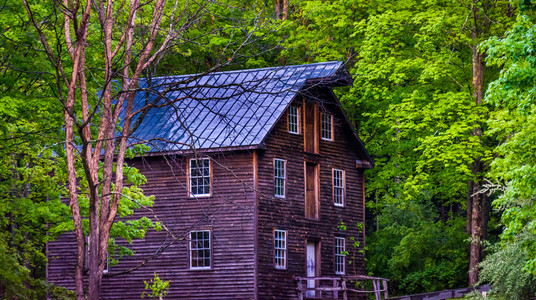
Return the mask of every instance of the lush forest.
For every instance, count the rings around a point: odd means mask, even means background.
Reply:
[[[64,298],[72,295],[45,282],[46,243],[62,232],[75,230],[80,250],[90,232],[102,231],[92,235],[92,256],[106,257],[106,252],[130,255],[129,249],[115,244],[116,237],[130,240],[143,237],[148,230],[165,230],[165,226],[149,218],[124,222],[115,222],[115,215],[126,216],[141,205],[150,206],[155,199],[141,191],[145,178],[124,163],[124,158],[144,151],[143,147],[127,149],[122,139],[114,140],[116,131],[128,136],[129,127],[119,127],[116,113],[129,98],[138,78],[318,62],[334,60],[344,61],[354,80],[353,86],[336,90],[349,117],[375,162],[375,169],[366,172],[367,204],[366,243],[367,273],[390,279],[390,294],[409,294],[492,283],[494,293],[503,299],[526,299],[536,293],[536,23],[535,5],[529,0],[374,0],[176,1],[89,1],[4,1],[0,7],[0,298],[42,299],[47,292]],[[97,296],[103,265],[90,266],[90,292]],[[112,82],[118,82],[124,92],[114,101]],[[60,202],[61,197],[70,199],[70,206]],[[74,291],[80,300],[84,290]]]

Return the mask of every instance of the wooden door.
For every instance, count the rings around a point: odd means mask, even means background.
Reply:
[[[305,168],[305,217],[311,219],[319,219],[319,204],[318,171],[318,164],[307,162],[306,161]]]
[[[306,103],[304,111],[305,116],[304,117],[305,122],[304,130],[305,128],[304,140],[304,144],[305,142],[304,148],[305,152],[314,153],[319,153],[318,132],[318,104]]]
[[[307,245],[306,253],[307,261],[307,277],[315,277],[317,273],[317,263],[316,265],[317,257],[316,259],[317,245],[319,243],[313,242],[309,242],[308,240]],[[314,288],[315,286],[315,280],[307,280],[307,287],[310,288]],[[314,298],[316,294],[315,291],[307,291],[306,293],[306,297]]]

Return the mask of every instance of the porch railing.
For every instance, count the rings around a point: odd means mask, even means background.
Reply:
[[[295,277],[297,282],[298,300],[319,298],[324,299],[340,299],[347,300],[349,292],[359,295],[364,295],[374,293],[376,300],[384,299],[388,299],[388,288],[387,283],[388,279],[361,275],[355,276],[339,276]],[[367,282],[372,282],[372,290],[366,288],[367,286]],[[342,299],[338,297],[342,295]]]

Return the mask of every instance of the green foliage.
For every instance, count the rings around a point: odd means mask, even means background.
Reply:
[[[57,96],[53,78],[54,71],[43,52],[37,51],[41,46],[35,31],[29,29],[28,16],[21,2],[7,0],[0,6],[0,55],[2,62],[0,70],[0,299],[43,299],[47,293],[57,299],[69,297],[69,293],[63,289],[47,285],[45,281],[46,271],[46,243],[62,233],[73,229],[73,223],[70,217],[70,208],[59,199],[66,196],[66,181],[64,151],[63,110]],[[126,199],[120,209],[121,216],[131,216],[133,209],[151,205],[154,199],[143,195],[139,186],[147,181],[136,169],[126,167],[125,175],[128,186],[123,189]],[[120,236],[130,241],[134,238],[142,238],[149,227],[161,227],[146,219],[125,222],[115,229],[111,244]],[[54,16],[53,2],[31,5],[37,15]],[[88,55],[88,68],[103,65],[101,55],[90,49]],[[80,180],[81,204],[87,211],[86,182]],[[54,21],[42,24],[46,34],[55,35]],[[131,156],[141,153],[146,149],[141,146],[129,151]],[[125,247],[114,247],[118,254],[128,252]],[[89,86],[90,95],[96,95],[97,86]],[[100,44],[99,39],[90,42]],[[64,67],[70,68],[67,62]]]
[[[532,276],[536,275],[536,241],[533,237],[536,233],[536,156],[533,148],[536,143],[536,104],[534,95],[536,74],[536,56],[534,52],[535,42],[534,38],[536,33],[534,20],[526,15],[520,15],[512,29],[506,33],[504,38],[492,38],[482,45],[489,54],[487,60],[488,64],[503,66],[499,79],[491,83],[485,99],[496,106],[496,110],[488,122],[490,129],[489,133],[497,137],[500,142],[495,151],[497,157],[493,160],[492,169],[489,175],[492,181],[498,183],[489,189],[499,191],[499,196],[494,203],[495,208],[502,212],[502,221],[505,227],[501,237],[502,247],[496,255],[505,255],[513,260],[511,249],[519,249],[515,260],[516,266]],[[496,272],[501,272],[502,265],[488,263],[484,265],[489,269],[496,268]],[[487,276],[488,280],[498,281],[497,277]],[[519,282],[520,286],[527,281]],[[500,290],[506,293],[511,293],[506,290]]]
[[[348,238],[351,243],[349,246],[346,246],[346,250],[341,253],[346,257],[346,262],[348,265],[347,269],[354,269],[354,273],[357,274],[357,270],[355,268],[359,267],[355,262],[360,260],[362,256],[366,255],[365,254],[365,249],[360,249],[361,244],[355,236],[349,236]],[[359,234],[363,233],[364,223],[357,223],[355,226]],[[348,229],[346,224],[342,221],[336,228],[341,231],[345,231]]]
[[[464,221],[469,181],[479,179],[483,174],[473,174],[473,163],[477,159],[486,166],[492,161],[496,135],[488,135],[481,138],[474,134],[476,128],[487,131],[485,124],[490,114],[494,114],[493,107],[476,103],[473,93],[472,47],[494,35],[502,35],[512,24],[512,2],[504,0],[498,1],[405,0],[401,1],[322,1],[310,0],[296,3],[287,28],[281,32],[285,37],[280,60],[295,62],[312,62],[338,59],[345,61],[354,79],[353,87],[340,89],[341,102],[375,161],[376,168],[367,172],[367,208],[378,216],[378,231],[368,231],[367,264],[375,275],[391,278],[396,289],[402,293],[430,291],[443,288],[467,286],[467,239]],[[486,67],[484,91],[488,82],[497,78],[499,65]],[[476,10],[485,13],[487,20],[472,17],[472,5]],[[411,217],[415,222],[401,222]]]
[[[166,55],[155,68],[155,74],[160,75],[193,74],[214,67],[218,70],[229,70],[249,68],[255,68],[273,66],[276,59],[275,52],[280,38],[276,33],[286,29],[281,23],[273,19],[273,8],[268,7],[270,3],[259,1],[232,0],[224,2],[203,2],[199,4],[208,4],[204,9],[205,13],[199,17],[188,29],[188,34],[177,40]],[[197,4],[189,2],[191,11],[198,9]]]
[[[495,252],[486,257],[484,261],[480,264],[481,268],[480,279],[480,283],[491,283],[493,293],[504,296],[507,299],[517,300],[532,299],[536,293],[536,276],[532,274],[527,273],[524,269],[526,262],[529,258],[529,254],[526,246],[526,242],[531,243],[536,237],[531,234],[524,233],[518,235],[516,241],[503,246],[497,245],[491,249]]]
[[[157,298],[162,299],[167,295],[170,281],[162,281],[159,277],[155,271],[154,276],[154,277],[150,282],[144,281],[145,285],[145,291],[142,293],[141,298],[145,298],[145,296],[149,297],[150,298]],[[150,289],[151,293],[148,293]]]
[[[337,227],[337,229],[344,231],[347,230],[347,227],[345,223],[343,222],[341,222]]]
[[[536,104],[535,100],[534,81],[536,77],[536,58],[534,55],[536,32],[533,21],[527,15],[520,15],[517,19],[516,23],[511,30],[507,32],[505,38],[492,37],[481,46],[488,54],[487,61],[488,65],[504,66],[498,79],[491,83],[486,98],[487,101],[497,106],[511,110],[528,113],[532,107]]]
[[[499,0],[489,14],[502,21],[495,24],[476,41],[472,40],[470,29],[474,20],[466,19],[470,12],[466,6],[457,1],[389,1],[375,4],[368,17],[355,24],[355,35],[362,37],[355,66],[351,71],[355,78],[353,87],[341,100],[354,119],[360,135],[375,158],[376,168],[368,173],[367,196],[375,200],[367,203],[368,208],[378,214],[378,230],[368,235],[367,269],[375,275],[389,278],[395,293],[406,294],[467,286],[468,259],[464,217],[467,198],[467,182],[478,178],[479,174],[472,174],[472,163],[478,158],[485,164],[490,161],[492,144],[489,139],[481,139],[472,133],[487,119],[489,108],[476,102],[473,96],[472,82],[472,44],[496,32],[501,32],[509,23],[507,15],[508,2]],[[495,72],[491,69],[486,71],[487,78],[493,78]]]
[[[145,196],[141,187],[148,180],[135,168],[124,164],[125,187],[123,188],[118,208],[117,218],[112,227],[110,233],[109,247],[108,252],[110,256],[110,262],[112,266],[118,263],[117,259],[126,255],[130,256],[134,255],[134,251],[130,249],[123,243],[118,241],[125,241],[129,244],[132,244],[133,239],[143,239],[147,231],[151,229],[158,231],[162,230],[162,223],[152,221],[150,217],[142,217],[138,219],[130,219],[129,217],[133,215],[135,211],[141,209],[150,214],[149,209],[154,205],[155,196]],[[84,178],[79,181],[79,203],[82,216],[89,216],[89,199],[87,182]],[[85,235],[89,235],[89,221],[86,217],[83,221]],[[102,172],[103,168],[101,167],[98,175],[102,177]]]
[[[20,45],[26,43],[31,45],[35,41],[33,36],[20,35],[21,24],[15,21],[20,4],[9,1],[0,11],[0,30],[5,38],[0,38],[0,55],[3,61],[0,77],[0,299],[41,299],[54,290],[45,283],[45,270],[47,261],[45,253],[45,243],[72,227],[69,207],[60,202],[60,197],[65,191],[62,178],[63,172],[55,167],[63,160],[55,153],[63,145],[59,143],[60,137],[61,111],[55,107],[53,99],[47,90],[41,74],[30,72],[40,68],[47,68],[40,53],[33,53]],[[55,295],[59,296],[57,288]],[[19,71],[11,69],[16,67]]]
[[[436,220],[438,216],[434,209],[425,203],[416,203],[412,201],[405,204],[389,205],[384,208],[382,214],[379,218],[379,228],[367,241],[367,271],[372,274],[390,279],[389,287],[392,294],[408,294],[466,286],[467,268],[468,261],[466,253],[468,238],[464,230],[465,224],[463,218],[453,216],[447,223]]]

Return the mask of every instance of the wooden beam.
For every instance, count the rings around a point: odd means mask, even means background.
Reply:
[[[372,166],[370,162],[368,161],[360,160],[356,160],[356,168],[372,169]]]

